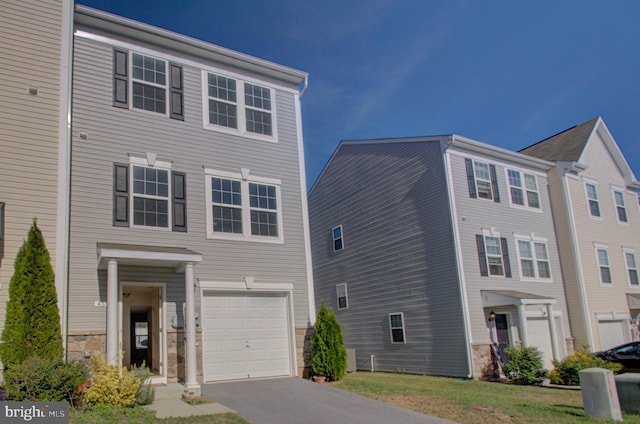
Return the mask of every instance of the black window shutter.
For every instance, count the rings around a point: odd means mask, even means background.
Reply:
[[[174,64],[170,64],[170,118],[180,120],[184,120],[183,101],[183,84],[182,67]]]
[[[484,243],[484,239],[483,235],[476,235],[476,240],[479,259],[480,268],[480,272],[481,276],[488,276],[488,267],[485,249]]]
[[[186,213],[186,174],[184,173],[174,171],[172,174],[172,197],[173,223],[172,230],[178,232],[187,232]]]
[[[473,162],[471,159],[467,158],[466,157],[465,161],[467,177],[468,182],[469,196],[472,198],[477,198],[477,195],[475,182],[474,175]]]
[[[129,226],[129,183],[128,176],[129,168],[128,164],[120,164],[116,163],[114,166],[114,194],[113,217],[113,225],[125,227]]]
[[[494,200],[494,202],[500,202],[500,199],[498,186],[496,170],[495,165],[489,165],[493,196]]]
[[[512,277],[512,275],[509,258],[508,248],[507,243],[507,239],[503,237],[499,240],[501,240],[501,246],[504,265],[505,277],[510,278]]]
[[[113,73],[114,73],[113,100],[113,106],[124,108],[129,108],[128,99],[128,67],[127,63],[128,59],[128,51],[114,50],[114,55],[113,64],[114,68]]]

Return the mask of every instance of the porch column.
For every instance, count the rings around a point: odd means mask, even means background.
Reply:
[[[106,344],[106,362],[111,365],[118,364],[118,359],[119,355],[118,350],[118,267],[117,260],[109,258],[107,266],[107,311]]]
[[[198,389],[200,386],[197,379],[197,364],[196,341],[196,329],[195,306],[194,284],[193,269],[194,267],[192,263],[185,264],[185,300],[186,304],[185,321],[185,348],[186,352],[185,365],[185,385],[187,389]]]
[[[546,305],[547,314],[549,322],[549,326],[551,341],[553,357],[554,361],[559,361],[561,360],[558,347],[557,330],[556,332],[555,320],[553,314],[553,307],[550,303]]]
[[[528,347],[528,338],[527,321],[526,314],[525,305],[519,304],[517,307],[519,317],[520,325],[520,336],[523,347]]]

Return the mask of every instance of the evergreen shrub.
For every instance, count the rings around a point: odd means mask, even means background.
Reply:
[[[140,381],[136,376],[134,370],[128,370],[116,364],[112,365],[107,364],[103,355],[96,355],[91,357],[90,364],[92,379],[90,387],[85,391],[84,402],[90,406],[111,406],[116,409],[123,407],[133,406],[136,401],[136,395],[140,386]]]
[[[310,351],[311,355],[311,370],[313,375],[322,376],[326,376],[329,381],[336,381],[341,379],[346,372],[347,364],[347,356],[342,334],[341,328],[332,309],[322,303],[318,312],[311,341]]]
[[[554,384],[574,386],[580,385],[579,376],[579,372],[584,369],[591,368],[602,368],[611,370],[615,373],[622,371],[622,365],[612,362],[607,361],[596,356],[592,353],[582,350],[578,350],[573,354],[561,361],[554,361],[554,368],[549,374],[550,382]]]
[[[520,347],[509,346],[505,350],[508,360],[508,364],[504,366],[504,371],[508,379],[517,384],[530,385],[541,384],[547,373],[543,366],[542,353],[535,347]]]

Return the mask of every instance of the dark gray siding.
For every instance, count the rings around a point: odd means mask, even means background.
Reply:
[[[458,279],[446,189],[445,175],[439,141],[341,145],[310,194],[309,200],[316,303],[324,302],[334,309],[343,330],[346,347],[356,349],[358,368],[370,369],[370,355],[374,355],[375,368],[380,370],[455,376],[467,376],[469,372]],[[388,313],[404,312],[407,344],[391,344]],[[337,310],[336,284],[348,283],[349,309]],[[345,250],[333,253],[331,229],[338,225],[343,225]]]
[[[154,113],[113,107],[112,46],[76,36],[74,58],[72,166],[69,297],[69,328],[71,332],[105,331],[105,309],[94,306],[95,300],[105,300],[96,260],[96,242],[119,243],[186,248],[203,254],[203,262],[195,267],[195,277],[203,281],[242,282],[245,276],[253,276],[257,282],[294,283],[295,325],[304,326],[308,324],[308,294],[299,165],[295,97],[293,91],[276,90],[275,98],[278,138],[278,144],[203,129],[201,69],[183,63],[184,83],[184,122]],[[284,244],[268,244],[253,242],[206,239],[205,177],[203,167],[239,173],[241,168],[249,168],[252,175],[281,179]],[[143,154],[154,151],[159,159],[172,161],[172,170],[186,173],[187,199],[187,232],[177,232],[112,226],[113,163],[129,163],[128,153]],[[168,283],[169,318],[180,308],[184,289],[182,277],[171,277],[165,272],[148,274],[158,277],[154,281]],[[140,273],[121,270],[120,279],[139,279]],[[80,131],[89,135],[86,140],[79,138]],[[216,66],[200,58],[204,66]]]

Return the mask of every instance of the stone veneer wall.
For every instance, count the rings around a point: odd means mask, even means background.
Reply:
[[[311,358],[310,353],[310,346],[311,336],[313,332],[313,327],[298,327],[295,332],[296,336],[296,346],[297,364],[298,368],[297,373],[298,377],[307,379],[311,377],[310,368],[310,362]]]
[[[486,343],[479,343],[477,344],[472,344],[472,349],[474,373],[474,379],[487,380],[499,378],[499,370],[491,349],[491,345]]]

